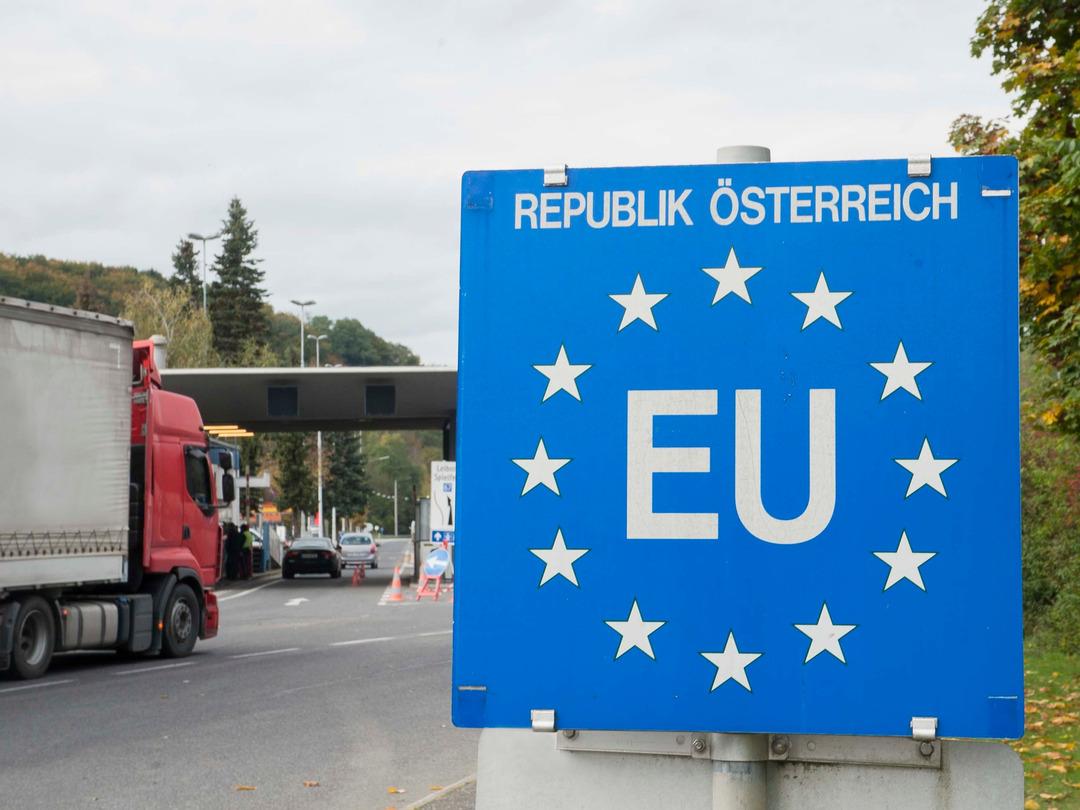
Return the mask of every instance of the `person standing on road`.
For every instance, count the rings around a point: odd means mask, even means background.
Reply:
[[[240,556],[241,564],[241,577],[245,579],[250,579],[253,574],[252,557],[253,551],[254,535],[249,529],[247,524],[243,524],[241,528],[242,548]]]
[[[242,538],[236,525],[230,522],[226,527],[225,554],[226,566],[226,577],[231,580],[237,579],[242,570],[241,558],[242,548]]]

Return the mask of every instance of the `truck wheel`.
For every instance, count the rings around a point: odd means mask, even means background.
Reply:
[[[189,655],[194,648],[201,625],[200,609],[198,600],[192,588],[185,584],[178,584],[171,594],[166,607],[164,618],[162,652],[164,656],[177,658]]]
[[[31,679],[42,676],[48,668],[55,645],[55,626],[48,604],[41,597],[31,596],[22,603],[15,622],[14,647],[10,665],[18,678]]]

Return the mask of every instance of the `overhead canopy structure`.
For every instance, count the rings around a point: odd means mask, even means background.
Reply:
[[[163,369],[163,388],[194,398],[207,425],[229,424],[259,432],[330,430],[392,430],[441,429],[448,438],[452,435],[456,409],[457,372],[455,368],[401,366],[397,367]]]

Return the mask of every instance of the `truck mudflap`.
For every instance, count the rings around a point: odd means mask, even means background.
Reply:
[[[11,655],[14,643],[14,625],[20,606],[16,600],[0,604],[0,672],[6,671],[10,666]]]
[[[218,633],[220,615],[216,593],[212,590],[203,591],[204,605],[202,628],[198,638],[207,639],[215,637]]]

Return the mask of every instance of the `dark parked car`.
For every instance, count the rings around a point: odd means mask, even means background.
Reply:
[[[340,555],[330,539],[316,536],[300,537],[294,541],[285,556],[282,568],[283,577],[290,580],[297,574],[329,574],[331,578],[341,578],[342,564]]]

